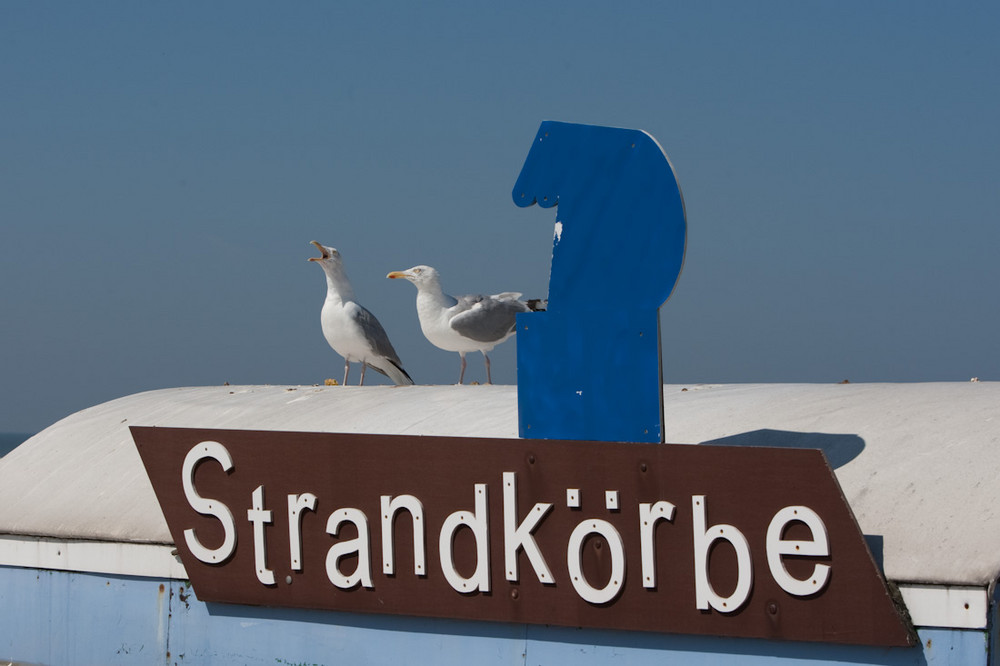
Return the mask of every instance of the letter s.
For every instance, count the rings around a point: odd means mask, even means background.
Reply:
[[[204,441],[192,448],[186,456],[183,464],[182,479],[185,497],[192,508],[200,514],[214,516],[222,523],[225,534],[222,545],[214,549],[206,548],[198,539],[193,528],[184,530],[185,541],[189,549],[197,559],[207,564],[221,564],[235,553],[237,536],[234,518],[228,506],[217,500],[200,497],[194,486],[194,471],[201,461],[210,458],[219,462],[225,472],[229,472],[233,467],[232,459],[227,449],[220,443],[213,441]]]

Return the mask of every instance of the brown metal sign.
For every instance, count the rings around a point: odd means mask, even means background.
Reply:
[[[912,645],[915,633],[900,617],[822,451],[805,449],[639,444],[132,427],[132,434],[196,594],[202,601],[679,633],[894,646]]]

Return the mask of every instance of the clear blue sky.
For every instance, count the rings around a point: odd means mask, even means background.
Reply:
[[[33,432],[87,406],[148,389],[221,383],[313,384],[342,374],[343,362],[327,346],[318,326],[325,285],[310,239],[340,248],[360,301],[378,316],[417,383],[455,383],[459,358],[431,346],[419,332],[412,285],[385,279],[386,272],[426,263],[439,268],[447,291],[546,293],[554,210],[515,208],[509,195],[537,127],[545,119],[645,129],[657,138],[674,163],[689,215],[688,255],[675,295],[661,308],[664,376],[668,383],[1000,380],[1000,219],[1000,3],[858,2],[545,3],[3,2],[0,10],[0,430]],[[494,380],[515,382],[514,341],[494,352]],[[469,379],[483,379],[482,357],[470,357]]]

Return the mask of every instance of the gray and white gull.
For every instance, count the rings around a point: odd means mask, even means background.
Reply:
[[[458,352],[461,359],[459,384],[463,383],[466,366],[466,353],[479,350],[484,356],[488,384],[492,383],[489,351],[515,334],[516,313],[528,311],[530,306],[519,300],[521,293],[509,292],[489,296],[477,294],[454,297],[442,291],[439,273],[432,267],[421,265],[406,270],[389,272],[388,278],[408,280],[417,287],[416,307],[423,335],[434,345],[446,351]]]
[[[309,257],[309,261],[318,263],[325,273],[327,282],[327,295],[321,311],[321,323],[324,336],[334,351],[345,359],[344,385],[347,385],[351,361],[361,363],[361,375],[359,386],[364,384],[365,372],[368,367],[388,377],[397,385],[412,385],[413,381],[405,370],[384,329],[374,315],[355,300],[353,289],[344,269],[340,254],[337,249],[323,245],[316,241],[310,241],[321,253],[321,257]]]

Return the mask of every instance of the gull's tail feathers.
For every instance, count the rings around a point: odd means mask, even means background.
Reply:
[[[410,385],[414,384],[413,380],[400,364],[399,365],[390,359],[386,359],[386,367],[378,369],[384,374],[390,378],[397,386]]]

